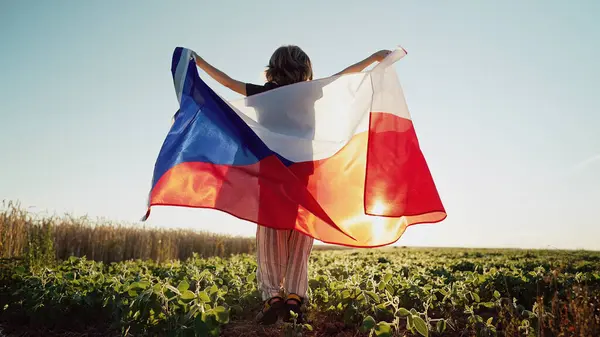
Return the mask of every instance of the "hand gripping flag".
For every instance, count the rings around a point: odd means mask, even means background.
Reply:
[[[171,67],[179,108],[156,161],[145,221],[149,215],[151,206],[161,205],[216,209],[263,226],[279,229],[295,229],[323,242],[353,247],[375,247],[395,243],[410,224],[442,222],[446,214],[418,141],[395,69],[392,65],[407,53],[400,47],[371,70],[288,85],[256,95],[229,102],[221,98],[200,78],[190,50],[179,47],[174,50]]]

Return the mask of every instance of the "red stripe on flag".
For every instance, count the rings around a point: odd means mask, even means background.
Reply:
[[[365,192],[365,213],[372,215],[389,216],[396,217],[400,216],[419,215],[435,210],[441,212],[445,211],[426,161],[420,148],[416,133],[411,120],[400,118],[394,115],[385,113],[371,113],[367,157]]]

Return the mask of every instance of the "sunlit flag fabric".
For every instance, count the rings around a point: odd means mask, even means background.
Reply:
[[[201,80],[190,49],[178,47],[174,52],[171,67],[179,108],[157,158],[145,219],[149,216],[151,207],[157,205],[179,206],[216,209],[263,226],[280,229],[295,229],[323,242],[355,247],[375,247],[391,244],[399,239],[407,227],[414,224],[439,222],[447,216],[418,141],[397,75],[393,64],[407,54],[400,47],[371,70],[289,85],[256,95],[232,101],[224,100]]]

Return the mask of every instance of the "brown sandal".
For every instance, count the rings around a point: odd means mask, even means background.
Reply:
[[[303,301],[302,297],[296,294],[289,294],[285,302],[284,310],[283,315],[283,320],[286,322],[292,322],[293,320],[290,311],[295,312],[298,316],[295,323],[302,324],[303,322],[303,318],[301,308]]]
[[[282,297],[278,296],[274,296],[264,302],[262,310],[257,314],[256,319],[257,323],[264,325],[270,325],[276,323],[280,312],[284,302]]]

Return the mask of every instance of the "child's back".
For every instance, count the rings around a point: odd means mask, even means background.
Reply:
[[[263,309],[257,314],[257,322],[261,324],[274,324],[281,314],[286,321],[290,319],[290,310],[298,314],[297,322],[302,323],[301,308],[307,295],[308,287],[308,259],[313,246],[313,238],[294,230],[278,230],[261,225],[261,216],[259,213],[257,231],[257,275],[258,287],[264,302]],[[221,84],[245,96],[252,96],[287,85],[312,80],[313,76],[312,64],[309,57],[301,48],[291,45],[279,47],[273,54],[270,60],[265,73],[267,81],[264,85],[251,84],[235,80],[206,62],[195,53],[194,57],[197,65]],[[382,50],[336,74],[339,75],[361,71],[375,61],[380,61],[391,52]],[[297,221],[297,215],[291,214],[289,221]],[[262,119],[261,124],[267,124],[270,122]],[[287,298],[283,297],[287,292]]]

